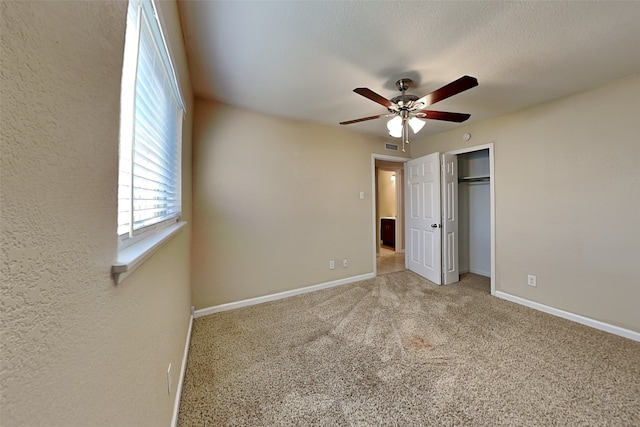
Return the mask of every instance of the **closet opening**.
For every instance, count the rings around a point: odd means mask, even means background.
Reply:
[[[491,278],[492,253],[491,246],[491,194],[489,149],[480,150],[457,154],[458,168],[458,248],[459,274],[472,273]]]

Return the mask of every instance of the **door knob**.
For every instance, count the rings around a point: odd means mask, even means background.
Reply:
[[[440,226],[437,224],[431,224],[431,228],[437,228]]]

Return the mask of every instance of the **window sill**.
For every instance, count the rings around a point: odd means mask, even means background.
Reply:
[[[186,225],[186,222],[178,222],[157,232],[150,236],[119,251],[115,262],[112,266],[111,271],[116,284],[120,284],[124,279],[147,259],[157,250],[167,242],[182,228]]]

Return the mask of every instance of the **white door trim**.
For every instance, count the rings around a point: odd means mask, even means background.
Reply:
[[[371,195],[372,229],[373,233],[372,240],[372,264],[374,277],[377,276],[377,263],[376,252],[377,246],[376,237],[377,233],[376,202],[376,197],[375,178],[376,180],[375,171],[375,161],[378,160],[390,161],[394,162],[403,163],[411,159],[407,157],[402,157],[373,153],[371,155]]]
[[[491,228],[490,232],[491,248],[491,271],[490,275],[491,285],[491,295],[495,296],[496,292],[495,274],[496,270],[495,243],[495,192],[494,188],[495,184],[494,173],[494,143],[489,143],[481,145],[474,146],[446,152],[446,154],[451,154],[456,155],[488,149],[489,151],[489,160],[490,178],[489,182],[490,188],[490,222]]]

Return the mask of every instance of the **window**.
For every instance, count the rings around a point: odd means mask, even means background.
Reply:
[[[154,4],[149,0],[130,0],[128,8],[122,84],[119,175],[118,194],[118,219],[117,230],[121,250],[126,247],[162,228],[178,222],[181,212],[181,145],[184,105],[175,74],[157,16]]]

